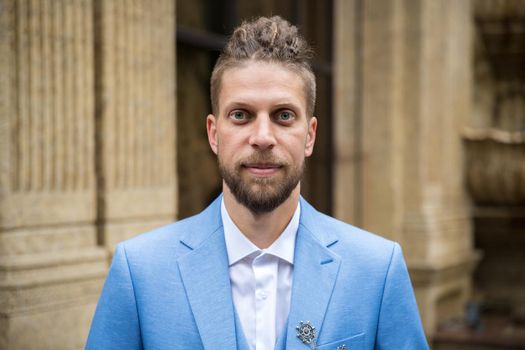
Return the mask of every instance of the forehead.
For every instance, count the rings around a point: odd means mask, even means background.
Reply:
[[[221,81],[221,87],[219,96],[219,100],[221,108],[225,108],[232,103],[245,103],[270,104],[274,103],[287,104],[293,104],[300,108],[306,109],[305,84],[300,74],[294,70],[278,63],[254,61],[248,61],[239,66],[231,67],[224,71]]]

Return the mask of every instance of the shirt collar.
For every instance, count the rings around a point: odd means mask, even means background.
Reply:
[[[284,260],[293,265],[296,235],[299,226],[300,212],[300,205],[299,201],[292,218],[284,230],[273,244],[266,249],[260,249],[255,245],[240,231],[231,218],[225,206],[223,198],[221,205],[221,215],[223,223],[225,241],[227,249],[228,257],[230,266],[250,255],[256,252],[264,252],[272,255]]]

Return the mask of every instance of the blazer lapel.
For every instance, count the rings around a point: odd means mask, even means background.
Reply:
[[[307,345],[303,344],[297,336],[297,328],[301,321],[308,322],[316,328],[316,339],[321,331],[325,313],[336,281],[340,265],[340,257],[331,251],[327,247],[338,241],[328,232],[318,232],[319,237],[309,230],[307,221],[314,223],[315,219],[320,214],[302,199],[301,204],[301,223],[297,233],[294,263],[294,277],[292,291],[291,304],[287,330],[286,349],[308,349]]]
[[[178,264],[189,302],[205,349],[236,349],[236,337],[233,305],[229,278],[227,253],[221,224],[217,229],[196,248],[179,259]],[[193,237],[182,243],[191,249],[194,245],[186,242],[196,241]],[[212,216],[216,214],[212,209]],[[203,226],[200,230],[207,230]]]

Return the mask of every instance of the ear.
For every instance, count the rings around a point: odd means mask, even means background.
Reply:
[[[207,116],[206,123],[208,139],[211,148],[214,153],[217,154],[218,150],[217,128],[217,119],[214,115],[210,114]]]
[[[311,117],[309,121],[308,122],[308,130],[306,138],[305,153],[305,157],[309,157],[312,154],[314,147],[316,136],[317,125],[317,121],[316,117]]]

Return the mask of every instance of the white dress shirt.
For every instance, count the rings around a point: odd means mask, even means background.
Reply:
[[[221,204],[221,212],[229,263],[229,272],[231,284],[233,302],[243,329],[244,334],[250,348],[254,350],[267,350],[274,349],[276,341],[286,325],[290,307],[292,285],[295,242],[300,216],[300,205],[299,202],[293,216],[289,223],[276,241],[266,249],[260,249],[251,242],[239,229],[232,220],[228,213],[223,200]]]

